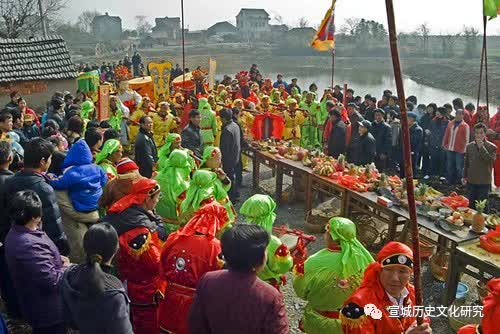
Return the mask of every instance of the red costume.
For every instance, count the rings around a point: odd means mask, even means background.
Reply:
[[[215,202],[213,202],[202,207],[183,229],[173,234],[169,237],[161,254],[160,270],[162,279],[165,283],[166,290],[162,290],[164,297],[160,304],[159,313],[159,322],[161,331],[165,333],[189,334],[188,325],[188,317],[199,280],[207,272],[222,269],[222,262],[219,257],[221,250],[220,242],[216,237],[220,230],[228,224],[229,218],[226,209]]]
[[[119,236],[119,242],[118,265],[121,279],[126,287],[131,303],[132,322],[135,334],[147,334],[158,333],[157,308],[155,297],[157,291],[162,290],[159,272],[159,265],[162,243],[158,237],[157,224],[162,222],[150,212],[140,207],[148,198],[156,194],[160,189],[156,181],[148,179],[141,179],[133,185],[131,193],[114,204],[103,221],[110,222],[117,231]]]
[[[489,128],[495,131],[495,135],[492,136],[491,140],[497,147],[497,156],[494,167],[495,176],[494,181],[495,179],[495,185],[500,188],[500,112],[497,112],[491,119],[490,121]]]
[[[489,292],[488,296],[484,300],[483,317],[481,325],[470,325],[463,327],[459,330],[457,334],[493,334],[498,333],[498,330],[496,322],[500,319],[500,278],[490,280],[487,285]]]
[[[416,320],[414,317],[391,317],[388,308],[394,306],[380,281],[379,274],[385,266],[395,265],[406,266],[412,268],[413,262],[413,254],[411,250],[407,245],[397,242],[390,242],[381,250],[377,257],[377,262],[370,265],[366,270],[363,282],[360,287],[345,303],[340,316],[344,334],[399,334],[404,333],[413,325]],[[403,306],[406,307],[415,305],[415,294],[413,286],[409,284],[406,288],[408,292],[408,296],[403,300]],[[372,303],[381,313],[381,319],[373,319],[374,313],[365,314],[365,306]]]

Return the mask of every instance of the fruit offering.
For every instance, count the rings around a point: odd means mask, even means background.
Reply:
[[[464,217],[458,212],[454,212],[452,216],[450,216],[445,220],[449,223],[458,226],[463,226],[464,224]]]
[[[495,227],[500,226],[500,216],[496,215],[490,215],[486,220],[486,225],[492,228],[497,228]]]

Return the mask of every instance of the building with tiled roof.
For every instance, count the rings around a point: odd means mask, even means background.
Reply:
[[[245,39],[250,40],[256,40],[261,39],[268,35],[271,29],[269,24],[270,18],[269,14],[263,9],[242,8],[236,17],[237,27]]]
[[[0,110],[9,99],[10,92],[17,91],[23,96],[28,97],[28,103],[43,101],[43,103],[56,91],[75,91],[77,74],[75,66],[72,62],[64,40],[59,36],[50,36],[46,38],[18,39],[0,39]]]

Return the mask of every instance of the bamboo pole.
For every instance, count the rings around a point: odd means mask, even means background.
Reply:
[[[331,82],[331,87],[333,90],[334,84],[335,67],[335,50],[332,50],[332,65]]]
[[[487,44],[487,17],[483,15],[483,50],[484,54],[485,74],[485,78],[486,98],[486,102],[488,113],[489,111],[489,94],[488,65]],[[483,5],[484,7],[484,3],[483,1]]]
[[[182,35],[181,33],[182,39],[182,60],[183,68],[182,66],[183,76],[183,88],[185,84],[185,70],[186,66],[185,57],[185,33],[184,14],[184,0],[181,0],[181,9],[182,25],[181,30],[182,28]]]
[[[413,174],[409,128],[407,116],[407,111],[400,59],[399,55],[393,1],[391,0],[386,0],[386,7],[389,31],[389,36],[394,72],[398,95],[400,102],[402,131],[403,139],[403,147],[406,176],[408,203],[408,208],[410,216],[413,252],[414,260],[414,279],[416,306],[423,306],[423,300],[421,274],[421,265],[419,241],[419,233],[417,219],[416,206],[414,194]],[[420,326],[423,322],[423,317],[419,316],[416,321]]]
[[[482,82],[483,67],[484,55],[485,50],[484,47],[484,40],[483,42],[482,52],[481,56],[480,69],[479,83],[478,86],[478,90],[477,103],[476,108],[479,107]]]

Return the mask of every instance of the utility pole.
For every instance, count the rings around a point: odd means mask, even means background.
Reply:
[[[39,9],[40,19],[43,35],[44,39],[48,37],[46,24],[44,15],[43,10],[42,0],[38,0],[38,5]]]

